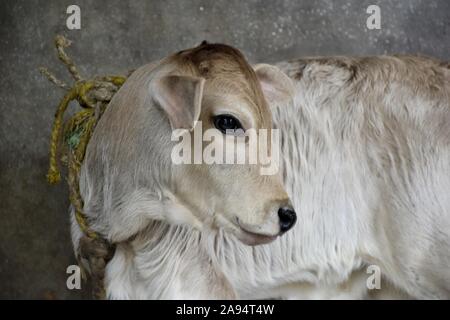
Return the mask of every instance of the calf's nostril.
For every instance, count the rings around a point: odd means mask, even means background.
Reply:
[[[295,223],[297,219],[296,214],[292,209],[288,208],[281,208],[278,210],[278,214],[280,222],[280,230],[281,232],[285,232],[291,228]]]

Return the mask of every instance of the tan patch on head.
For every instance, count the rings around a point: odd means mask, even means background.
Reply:
[[[245,59],[241,52],[233,47],[221,44],[209,44],[205,42],[194,48],[178,52],[173,58],[180,66],[181,68],[189,70],[194,76],[199,76],[206,79],[205,88],[205,92],[215,92],[225,95],[238,96],[246,102],[247,106],[252,109],[253,113],[257,118],[255,120],[262,128],[269,128],[271,125],[271,115],[256,75],[253,69]]]

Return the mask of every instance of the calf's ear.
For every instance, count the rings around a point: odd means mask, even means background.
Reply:
[[[169,75],[153,80],[150,86],[151,94],[154,100],[165,112],[170,122],[172,129],[185,129],[192,130],[200,115],[204,84],[205,80],[203,78],[186,76]]]
[[[263,93],[266,99],[270,105],[278,105],[283,104],[289,102],[293,98],[294,94],[294,85],[291,79],[277,67],[272,65],[266,64],[258,64],[253,67],[257,77],[260,83]]]

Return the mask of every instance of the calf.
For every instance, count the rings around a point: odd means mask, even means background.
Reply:
[[[115,96],[98,125],[88,148],[82,171],[80,188],[85,202],[85,211],[93,223],[92,227],[117,245],[115,256],[107,266],[105,284],[109,298],[191,299],[220,298],[365,298],[370,296],[366,284],[365,266],[375,263],[383,274],[382,290],[418,298],[445,298],[450,296],[450,213],[450,175],[450,75],[449,70],[435,61],[423,58],[401,57],[306,59],[276,65],[257,65],[252,69],[238,51],[228,46],[203,44],[136,71]],[[221,130],[225,122],[229,128],[275,128],[281,131],[281,168],[279,175],[260,176],[259,165],[174,165],[169,157],[174,144],[169,135],[176,128],[191,129],[198,125]],[[74,223],[72,230],[75,247],[81,234]]]

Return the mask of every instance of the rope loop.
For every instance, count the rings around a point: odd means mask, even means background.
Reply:
[[[61,175],[58,159],[67,167],[67,180],[69,187],[69,200],[75,211],[75,218],[84,235],[80,240],[78,258],[82,258],[88,261],[90,271],[93,282],[93,289],[94,297],[103,298],[105,291],[103,287],[104,270],[108,261],[112,258],[114,251],[114,245],[110,244],[104,237],[91,228],[92,224],[83,211],[84,205],[79,188],[80,172],[88,144],[97,124],[112,98],[126,80],[125,76],[109,76],[97,77],[87,80],[81,77],[74,63],[66,53],[64,49],[72,43],[63,36],[57,35],[55,41],[59,59],[64,63],[75,81],[72,87],[57,78],[45,68],[40,68],[41,73],[57,86],[67,91],[60,102],[56,111],[51,134],[50,145],[49,167],[46,180],[51,184],[58,184],[61,180]],[[82,108],[64,121],[64,116],[73,100]]]

